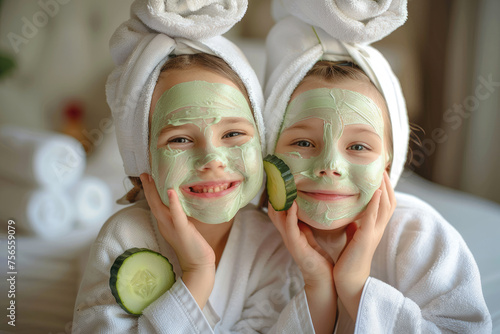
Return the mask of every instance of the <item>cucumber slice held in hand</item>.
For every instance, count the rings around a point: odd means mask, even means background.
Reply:
[[[175,274],[172,266],[168,259],[159,253],[145,248],[131,248],[126,251],[116,259],[111,268],[110,273],[111,274],[109,282],[112,293],[118,303],[126,312],[136,315],[140,315],[145,308],[168,290],[175,282]]]
[[[281,211],[288,210],[292,205],[297,195],[296,184],[295,186],[294,178],[289,168],[284,161],[273,155],[269,155],[264,158],[264,166],[267,176],[266,187],[270,202],[275,211]]]

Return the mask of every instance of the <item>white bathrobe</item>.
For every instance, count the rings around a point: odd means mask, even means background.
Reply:
[[[356,325],[351,319],[346,310],[340,305],[336,334],[349,333],[491,333],[491,319],[482,292],[479,271],[472,255],[460,234],[429,205],[416,197],[401,193],[396,193],[398,205],[387,227],[373,258],[370,275],[364,287],[359,307]],[[305,319],[309,310],[299,309],[291,310],[287,310],[287,316],[295,312]],[[303,327],[286,333],[308,333],[307,328]],[[303,290],[296,297],[298,306],[305,294]]]
[[[301,277],[281,242],[281,238],[265,214],[250,206],[241,210],[237,215],[217,271],[214,288],[204,309],[200,310],[190,293],[181,280],[182,275],[175,253],[162,237],[146,202],[142,201],[117,213],[105,224],[93,246],[75,306],[73,333],[190,333],[314,333]],[[483,298],[477,266],[468,248],[457,231],[426,203],[410,195],[396,193],[398,205],[374,256],[371,273],[365,285],[359,308],[358,320],[356,326],[342,307],[340,311],[337,333],[431,333],[436,332],[491,333],[491,320]],[[127,314],[116,302],[109,288],[110,268],[115,259],[126,250],[134,247],[148,248],[164,254],[173,265],[177,280],[170,290],[146,308],[140,317]]]
[[[156,221],[145,200],[124,209],[111,217],[101,230],[93,246],[75,305],[73,333],[251,333],[290,332],[303,327],[305,333],[312,333],[313,329],[304,294],[297,294],[303,287],[303,282],[286,249],[279,234],[265,213],[250,205],[240,210],[236,216],[224,251],[217,269],[214,286],[207,305],[201,310],[182,281],[182,273],[173,249],[169,246],[159,232]],[[144,310],[141,316],[130,315],[119,306],[112,295],[109,285],[110,269],[116,258],[128,249],[133,247],[146,248],[159,252],[168,258],[172,264],[176,275],[176,282],[168,291]],[[294,295],[298,296],[282,311]]]

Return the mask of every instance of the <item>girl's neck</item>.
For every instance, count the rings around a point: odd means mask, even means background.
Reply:
[[[204,238],[214,251],[216,258],[216,267],[218,267],[219,262],[223,252],[229,236],[234,219],[227,222],[219,224],[209,224],[203,223],[193,219],[193,223],[198,231]]]
[[[345,246],[346,238],[345,230],[347,225],[331,230],[323,230],[317,229],[310,227],[316,240],[320,247],[330,256],[331,260],[335,263],[337,260],[341,252]]]

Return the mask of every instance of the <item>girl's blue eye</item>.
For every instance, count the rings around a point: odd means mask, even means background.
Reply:
[[[174,138],[168,141],[168,143],[187,143],[191,142],[186,138],[180,137],[178,138]]]
[[[347,149],[351,150],[356,151],[361,151],[367,149],[366,147],[360,144],[355,144],[351,146]]]
[[[301,140],[296,142],[293,144],[299,147],[303,147],[307,148],[309,147],[313,147],[312,143],[308,141],[304,140]]]
[[[221,138],[227,138],[236,137],[244,134],[240,132],[230,132],[226,134]]]

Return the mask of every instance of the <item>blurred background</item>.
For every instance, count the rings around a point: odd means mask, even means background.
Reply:
[[[498,331],[500,322],[500,251],[495,240],[500,232],[500,23],[500,0],[408,0],[409,17],[407,23],[383,40],[374,44],[387,58],[401,82],[411,122],[415,125],[408,165],[397,188],[417,195],[430,203],[462,233],[480,266],[486,298]],[[104,85],[113,67],[107,42],[118,25],[128,18],[131,0],[0,0],[0,125],[14,125],[29,129],[63,133],[77,138],[85,150],[85,175],[95,176],[106,183],[111,192],[112,202],[108,215],[120,208],[113,202],[131,188],[123,172],[121,159],[118,152],[109,108],[106,103]],[[89,228],[79,228],[49,243],[33,234],[19,235],[18,320],[17,333],[70,333],[74,299],[90,245],[104,219]],[[243,49],[262,81],[265,67],[264,40],[273,23],[270,13],[270,0],[250,0],[247,16],[226,35]],[[7,238],[2,238],[1,266],[4,273],[4,243]],[[0,330],[13,330],[2,321]],[[2,278],[2,289],[7,289]],[[6,162],[0,157],[0,165]]]

